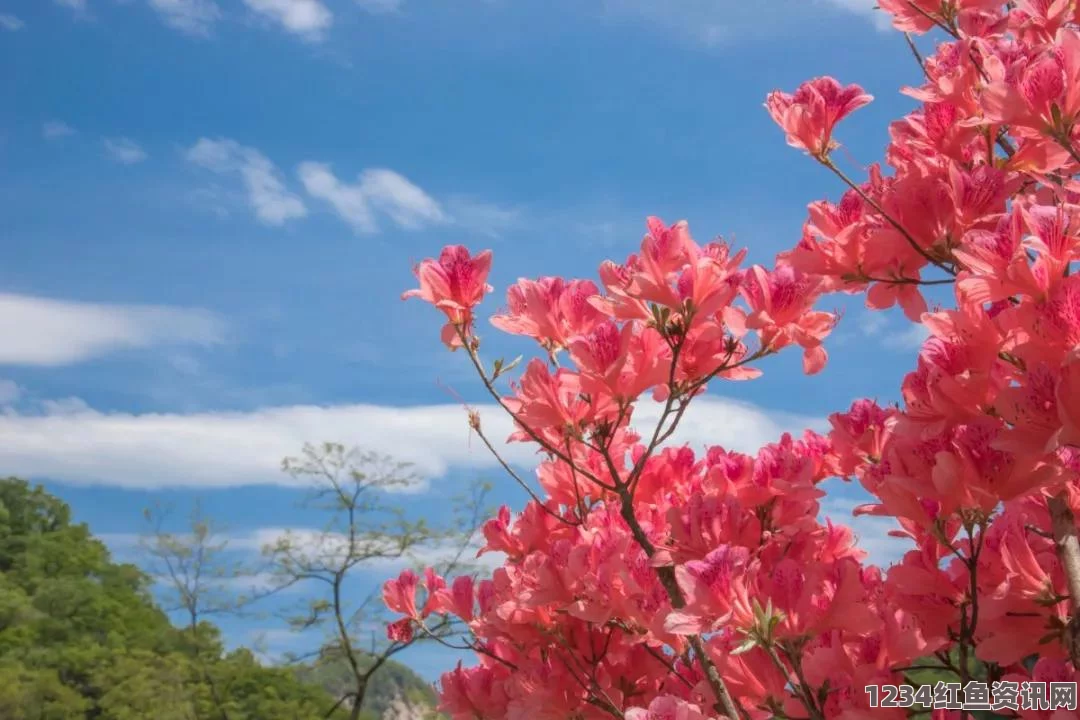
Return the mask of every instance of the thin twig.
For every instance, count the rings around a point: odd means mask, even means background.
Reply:
[[[502,457],[484,433],[477,422],[473,427],[473,429],[504,470],[527,492],[532,500],[551,516],[570,527],[576,527],[580,526],[580,522],[575,523],[563,517],[549,508]]]
[[[518,424],[526,433],[546,451],[563,461],[569,463],[573,463],[573,459],[543,439],[538,433],[525,423],[510,409],[505,400],[494,386],[493,380],[489,378],[483,367],[477,352],[470,343],[470,339],[465,333],[463,325],[459,325],[455,328],[466,352],[486,389],[493,398]],[[606,489],[615,489],[603,482],[592,473],[582,470],[582,474]]]
[[[910,50],[927,80],[932,79],[926,67],[925,61],[914,42],[910,32],[905,32],[904,35],[905,39]]]
[[[954,284],[956,279],[950,278],[946,279],[926,280],[907,278],[898,278],[892,279],[869,276],[865,276],[860,279],[869,282],[875,282],[888,284],[907,285],[921,285],[930,286]]]

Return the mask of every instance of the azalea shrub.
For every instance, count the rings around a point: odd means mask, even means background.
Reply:
[[[490,318],[496,329],[535,340],[538,352],[520,368],[482,357],[477,318],[493,256],[454,245],[418,265],[416,296],[444,313],[443,342],[470,358],[484,387],[514,422],[512,441],[535,445],[539,455],[535,479],[502,464],[531,497],[516,515],[505,508],[483,528],[486,550],[505,554],[505,563],[486,579],[405,573],[385,584],[384,602],[401,617],[387,632],[408,638],[448,615],[466,623],[476,662],[441,677],[442,708],[454,718],[808,718],[901,718],[914,711],[873,706],[867,687],[918,685],[917,672],[935,668],[959,682],[1076,681],[1080,648],[1075,617],[1080,601],[1080,549],[1074,515],[1080,507],[1080,278],[1070,272],[1080,256],[1080,5],[1070,0],[878,0],[898,31],[942,40],[926,59],[909,43],[924,82],[904,90],[920,107],[892,124],[884,161],[853,180],[834,161],[837,123],[873,99],[859,87],[820,77],[764,103],[791,145],[848,186],[842,197],[811,203],[801,239],[770,266],[747,265],[745,254],[720,241],[698,244],[685,224],[650,218],[639,251],[622,262],[603,262],[597,280],[522,279],[506,291],[506,309]],[[834,293],[863,294],[869,309],[898,308],[929,332],[913,370],[899,381],[897,407],[861,400],[831,415],[829,432],[780,437],[751,456],[714,446],[700,453],[671,441],[689,406],[713,384],[757,379],[760,359],[783,352],[800,352],[806,374],[822,370],[838,316],[816,308]],[[912,548],[890,569],[871,566],[848,528],[817,520],[828,477],[858,482],[875,500],[855,511],[892,519]],[[995,717],[1075,718],[1076,712],[1000,708]],[[496,455],[504,438],[489,439],[479,414],[468,413],[472,429]],[[659,422],[642,427],[641,402],[660,404]],[[929,285],[953,299],[943,307],[928,308]],[[967,711],[937,709],[933,718],[958,717]]]

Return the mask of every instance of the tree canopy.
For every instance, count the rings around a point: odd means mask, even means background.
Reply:
[[[249,649],[227,651],[217,627],[204,621],[194,630],[175,627],[151,596],[151,578],[134,565],[115,562],[104,544],[93,536],[86,525],[72,522],[70,507],[43,489],[16,478],[0,479],[0,716],[6,720],[308,720],[325,717],[335,703],[320,671],[263,665]],[[400,666],[390,666],[381,684],[396,685],[393,673],[409,672]],[[396,687],[385,687],[372,698],[384,701],[396,694]],[[413,694],[420,680],[413,675],[403,682]],[[343,708],[328,717],[343,717]]]

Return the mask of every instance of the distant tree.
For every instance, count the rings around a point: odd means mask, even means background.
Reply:
[[[221,527],[204,512],[201,501],[196,498],[184,533],[176,533],[165,531],[166,518],[171,514],[170,508],[158,504],[143,511],[148,529],[139,541],[149,558],[147,569],[157,579],[164,609],[169,613],[179,612],[184,615],[188,631],[195,637],[199,623],[207,616],[236,611],[240,601],[231,590],[230,581],[242,575],[239,564],[227,561],[224,556],[228,548],[228,539]]]
[[[146,567],[158,581],[159,593],[164,596],[164,609],[170,613],[182,613],[185,619],[191,659],[207,686],[218,717],[222,720],[230,720],[223,693],[210,668],[212,658],[207,655],[214,650],[217,643],[201,624],[206,616],[238,611],[240,601],[230,589],[229,581],[239,575],[239,567],[223,558],[229,543],[222,531],[203,511],[201,501],[196,498],[185,533],[170,533],[164,528],[170,509],[159,504],[143,511],[149,530],[141,539],[141,544],[150,559]]]
[[[302,611],[287,618],[296,630],[323,628],[327,638],[312,656],[346,665],[348,678],[334,706],[348,708],[350,720],[360,720],[373,677],[393,656],[420,640],[446,641],[459,630],[448,620],[433,626],[425,636],[388,639],[385,630],[385,609],[377,592],[355,602],[346,586],[358,571],[369,570],[381,564],[431,564],[433,550],[444,549],[444,558],[435,558],[436,564],[462,569],[463,558],[484,515],[483,502],[489,487],[476,483],[467,495],[455,500],[455,520],[446,528],[434,529],[423,519],[411,520],[400,502],[393,502],[388,494],[407,490],[421,481],[409,465],[380,454],[350,449],[335,443],[305,446],[300,457],[285,459],[282,470],[310,486],[305,506],[323,511],[328,517],[325,525],[318,533],[287,533],[264,551],[280,588],[304,583],[317,588],[317,596],[307,602]]]

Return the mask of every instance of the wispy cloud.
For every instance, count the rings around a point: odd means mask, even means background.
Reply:
[[[878,340],[883,347],[895,350],[906,350],[919,349],[929,336],[929,331],[925,325],[904,320],[901,326],[897,327],[890,323],[887,315],[879,311],[866,311],[858,318],[857,327],[861,335]]]
[[[137,143],[129,138],[122,138],[104,138],[102,142],[106,152],[111,159],[121,164],[128,165],[133,165],[142,162],[147,159],[148,155],[144,149]]]
[[[392,13],[400,10],[404,3],[404,0],[354,0],[355,4],[365,11],[374,14],[381,14]]]
[[[298,174],[308,194],[329,204],[336,214],[358,233],[371,234],[379,231],[375,213],[385,214],[400,228],[412,230],[448,222],[448,218],[438,202],[402,175],[388,169],[371,169],[363,171],[355,183],[349,184],[338,179],[328,164],[306,161],[299,166]]]
[[[295,455],[305,442],[331,441],[371,448],[411,464],[425,478],[440,477],[452,468],[497,469],[497,462],[470,433],[463,409],[458,405],[398,406],[361,405],[270,407],[250,412],[212,412],[185,414],[134,414],[74,408],[62,414],[10,414],[0,417],[0,465],[9,473],[76,483],[148,488],[173,487],[223,487],[265,484],[294,484],[293,479],[279,470],[282,457]],[[688,444],[698,451],[714,443],[739,451],[753,451],[784,433],[824,425],[821,419],[776,412],[724,398],[704,397],[695,401],[671,443]],[[513,429],[505,414],[494,406],[479,406],[485,432],[493,439],[508,437]],[[509,461],[523,468],[536,464],[535,448],[522,443],[499,444],[500,453]],[[644,430],[654,425],[661,412],[660,404],[644,403],[635,415],[635,426]]]
[[[747,42],[781,34],[787,34],[805,31],[805,26],[830,9],[850,12],[861,16],[881,27],[883,13],[874,11],[875,0],[804,0],[796,4],[779,0],[761,0],[751,3],[717,2],[713,0],[668,0],[664,3],[653,0],[602,0],[600,6],[608,18],[642,22],[704,47],[715,47]]]
[[[446,208],[451,222],[466,228],[475,233],[493,238],[497,238],[522,223],[524,209],[516,207],[504,207],[477,199],[464,196],[452,196],[445,201]]]
[[[892,20],[889,14],[877,8],[877,0],[824,0],[829,4],[843,10],[858,14],[870,19],[878,30],[884,32],[892,29]]]
[[[165,24],[181,32],[195,36],[204,37],[210,34],[215,24],[221,17],[221,10],[214,0],[149,0],[149,4],[159,15]]]
[[[332,212],[359,234],[377,234],[387,222],[403,230],[419,230],[434,226],[456,225],[496,238],[520,221],[520,208],[506,208],[465,195],[451,195],[443,203],[398,172],[384,168],[369,168],[362,171],[353,183],[341,180],[328,163],[308,161],[297,166],[297,177],[310,197],[327,205]],[[260,151],[228,138],[214,139],[203,137],[185,152],[188,162],[221,175],[234,175],[242,180],[249,202],[259,220],[267,225],[279,225],[308,215],[308,208],[300,197],[288,189],[285,178],[276,165]],[[222,215],[221,190],[203,191],[200,200],[214,199],[214,209]]]
[[[215,315],[204,310],[148,305],[125,305],[76,302],[10,294],[0,294],[0,335],[4,340],[0,345],[0,364],[18,365],[61,366],[80,362],[121,350],[180,344],[208,345],[222,342],[225,323]]]
[[[14,32],[24,28],[25,24],[21,19],[14,15],[10,14],[0,14],[0,28],[5,30]]]
[[[857,324],[859,331],[864,335],[870,337],[879,336],[884,329],[888,326],[888,319],[882,312],[870,311],[865,311],[859,318]]]
[[[220,533],[210,538],[209,543],[231,558],[237,568],[261,569],[255,572],[239,573],[228,581],[234,590],[269,590],[283,587],[284,583],[279,577],[260,568],[259,556],[265,556],[278,548],[288,547],[293,558],[301,557],[333,564],[346,560],[349,552],[355,557],[367,557],[364,561],[355,567],[355,573],[374,576],[380,580],[393,576],[410,567],[453,567],[489,572],[504,564],[506,556],[500,552],[479,553],[486,543],[481,533],[451,535],[415,544],[402,554],[398,541],[380,536],[364,537],[362,528],[351,549],[348,534],[309,527],[259,527],[238,532]],[[145,550],[155,542],[150,535],[124,532],[98,534],[97,538],[107,546],[114,555],[132,560],[146,559]],[[189,531],[170,534],[180,543],[193,543],[197,540]]]
[[[77,11],[85,11],[87,8],[87,4],[86,0],[53,0],[58,5],[70,8]]]
[[[497,552],[487,553],[477,558],[478,553],[485,544],[481,533],[474,533],[472,537],[462,535],[449,537],[418,544],[401,555],[397,543],[388,538],[360,538],[354,551],[361,555],[373,555],[359,571],[367,570],[380,575],[391,575],[411,566],[441,566],[452,562],[456,565],[464,564],[490,570],[502,564],[506,555]],[[349,537],[344,533],[313,528],[263,527],[219,538],[227,549],[253,553],[261,553],[286,544],[294,555],[340,562],[349,550]]]
[[[399,173],[382,167],[363,170],[353,184],[340,180],[328,164],[317,162],[305,162],[298,167],[298,175],[309,195],[328,204],[335,214],[360,234],[373,234],[381,231],[380,217],[403,230],[420,230],[428,227],[456,225],[490,237],[498,237],[521,221],[522,208],[509,208],[461,194],[451,195],[442,202]]]
[[[924,325],[920,324],[910,324],[902,330],[891,332],[882,339],[882,343],[885,347],[893,349],[906,350],[917,349],[921,348],[930,335],[928,328]]]
[[[298,35],[309,41],[317,42],[323,39],[326,30],[333,24],[333,13],[319,0],[243,0],[246,6],[259,15],[281,26],[284,30]]]
[[[42,130],[42,137],[48,140],[52,140],[70,136],[76,134],[77,131],[69,125],[61,121],[55,120],[51,120],[43,123]]]
[[[301,218],[307,215],[307,208],[301,199],[286,187],[282,174],[274,164],[257,149],[244,146],[233,140],[225,138],[201,138],[185,153],[189,162],[218,174],[238,176],[245,187],[248,201],[258,220],[266,225],[280,226],[293,219]]]

